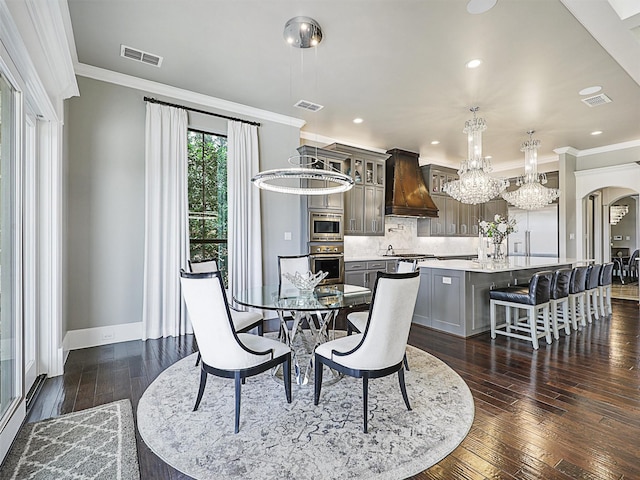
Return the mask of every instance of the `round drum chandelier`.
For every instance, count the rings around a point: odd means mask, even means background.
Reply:
[[[311,167],[319,163],[317,157],[305,156],[291,156],[288,161],[294,167],[268,170],[256,174],[251,180],[253,184],[259,188],[280,193],[303,195],[325,195],[344,192],[352,188],[355,181],[349,176],[340,172]],[[299,163],[295,163],[294,159],[299,159]]]

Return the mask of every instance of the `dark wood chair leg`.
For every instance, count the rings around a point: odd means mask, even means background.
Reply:
[[[196,368],[199,364],[201,359],[201,355],[200,352],[198,352],[197,359],[195,364]]]
[[[404,363],[404,368],[408,371],[410,371],[408,364],[408,362],[406,353],[406,351],[403,359]]]
[[[351,335],[353,332],[353,328],[351,324],[347,321],[347,336]]]
[[[201,369],[201,376],[199,390],[197,397],[197,398],[193,411],[197,410],[201,401],[205,389],[207,378],[207,373],[204,369]]]
[[[410,405],[407,393],[405,382],[404,373],[404,369],[401,368],[398,372],[398,375],[400,387],[405,404],[406,405],[408,410],[411,411],[412,409]]]
[[[363,431],[367,434],[368,428],[368,377],[366,373],[363,376],[363,406],[364,426]]]
[[[235,429],[234,434],[239,432],[240,408],[241,404],[240,398],[241,400],[241,386],[244,379],[241,379],[240,372],[235,372]]]
[[[259,336],[263,336],[263,323],[260,323],[257,327],[257,332]]]
[[[288,403],[292,403],[291,388],[291,356],[292,355],[288,354],[284,362],[283,366],[283,370],[285,389],[286,398]]]
[[[314,362],[314,405],[318,405],[322,385],[323,365],[319,359],[318,355],[315,355]]]

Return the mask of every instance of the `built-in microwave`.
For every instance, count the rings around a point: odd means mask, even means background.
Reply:
[[[343,221],[343,214],[339,213],[311,211],[309,213],[309,241],[312,242],[340,242],[344,240]]]

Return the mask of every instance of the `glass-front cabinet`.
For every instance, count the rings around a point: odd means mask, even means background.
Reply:
[[[306,145],[304,145],[298,148],[299,154],[304,157],[305,163],[310,162],[309,167],[343,173],[345,173],[346,161],[349,157],[347,154]],[[337,210],[342,211],[344,207],[344,193],[335,193],[327,195],[306,195],[304,199],[307,209],[316,210]],[[320,180],[307,180],[305,185],[311,187],[324,188],[328,186],[326,181]]]
[[[344,193],[345,235],[354,235],[379,236],[384,235],[384,214],[385,162],[389,155],[336,143],[325,147],[326,149],[344,153],[350,155],[344,162],[344,172],[352,177],[355,183],[354,188]]]

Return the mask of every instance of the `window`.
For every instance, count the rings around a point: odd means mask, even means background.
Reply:
[[[198,261],[210,259],[216,259],[226,281],[228,268],[227,253],[227,137],[190,129],[188,133],[188,190],[189,212],[190,256],[192,261]]]

